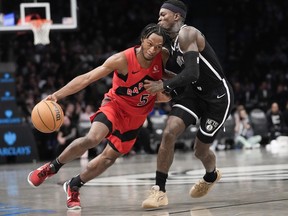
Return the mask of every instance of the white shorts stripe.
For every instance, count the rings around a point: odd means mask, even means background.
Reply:
[[[184,110],[193,116],[196,120],[197,123],[199,119],[197,115],[192,111],[186,107],[182,105],[178,104],[176,104],[171,107],[176,107],[180,108]]]
[[[203,135],[211,137],[214,136],[217,131],[222,127],[228,117],[229,113],[229,108],[231,104],[230,97],[230,93],[229,88],[227,84],[225,79],[222,79],[223,84],[226,90],[227,98],[228,100],[224,116],[223,117],[222,121],[215,130],[211,133],[206,133],[201,127],[201,125],[199,129]]]

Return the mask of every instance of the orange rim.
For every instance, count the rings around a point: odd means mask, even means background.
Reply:
[[[29,22],[32,26],[36,28],[40,28],[43,24],[48,23],[50,23],[51,25],[52,21],[51,20],[41,19],[37,19],[35,20],[30,20]]]

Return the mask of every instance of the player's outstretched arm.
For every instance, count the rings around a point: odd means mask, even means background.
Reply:
[[[92,83],[106,76],[112,72],[117,69],[121,71],[125,71],[125,65],[126,63],[125,58],[123,52],[110,56],[101,66],[100,66],[84,74],[78,76],[73,79],[69,82],[63,87],[51,95],[50,95],[46,98],[52,100],[56,101],[68,96],[76,93],[83,89]]]

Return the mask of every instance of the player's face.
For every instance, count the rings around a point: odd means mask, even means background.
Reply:
[[[146,38],[142,41],[141,48],[141,49],[144,59],[148,60],[152,60],[158,53],[162,51],[163,43],[163,37],[158,35],[154,33],[147,38]]]
[[[175,15],[175,13],[167,9],[163,8],[161,8],[159,12],[158,24],[165,29],[169,31],[173,29],[172,28],[174,24],[175,20],[174,21]]]

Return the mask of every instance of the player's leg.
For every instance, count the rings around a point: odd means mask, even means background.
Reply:
[[[142,207],[146,209],[153,208],[157,208],[163,206],[168,205],[168,198],[166,194],[166,190],[165,188],[169,170],[172,164],[174,156],[174,148],[176,140],[179,135],[184,132],[185,128],[185,124],[183,122],[179,117],[173,116],[169,116],[164,130],[162,136],[162,138],[157,157],[156,183],[151,189],[150,194],[147,199],[143,200]]]
[[[219,181],[221,177],[221,173],[216,167],[216,157],[214,153],[210,148],[211,145],[215,139],[218,132],[223,126],[231,111],[233,102],[233,94],[230,87],[229,87],[224,80],[224,86],[216,89],[211,93],[209,98],[206,98],[206,103],[199,103],[201,108],[203,111],[201,118],[200,126],[195,140],[194,149],[194,153],[197,158],[201,161],[206,171],[206,173],[202,179],[191,188],[190,192],[190,196],[196,198],[201,197],[207,194],[211,189],[215,183]],[[220,98],[214,95],[225,95]]]
[[[82,137],[76,139],[61,153],[59,157],[52,161],[45,164],[34,171],[30,172],[27,179],[30,185],[36,187],[43,183],[46,179],[56,174],[63,165],[79,157],[85,153],[89,149],[95,147],[106,137],[109,132],[109,128],[106,124],[99,121],[94,121],[92,124],[88,134]],[[101,113],[96,116],[106,116]]]
[[[80,196],[79,189],[87,182],[98,176],[102,173],[114,163],[118,157],[120,157],[122,154],[113,149],[110,145],[106,145],[106,146],[102,153],[88,163],[84,171],[79,174],[79,175],[64,183],[63,187],[67,195],[67,208],[70,209],[79,209],[81,208],[80,201]]]
[[[196,157],[201,161],[206,171],[204,177],[200,181],[193,185],[190,191],[190,197],[197,198],[202,197],[208,193],[212,188],[216,182],[220,180],[221,176],[221,172],[216,168],[216,157],[214,152],[209,148],[215,139],[218,131],[222,128],[226,118],[228,114],[222,110],[218,110],[218,112],[210,113],[205,113],[205,116],[202,116],[198,132],[197,133],[194,145],[194,153]],[[208,110],[209,108],[202,106],[203,110]]]
[[[66,149],[59,155],[58,160],[61,164],[64,164],[69,162],[79,157],[84,154],[87,150],[97,146],[107,135],[109,132],[109,130],[107,126],[101,122],[95,121],[97,122],[93,122],[89,131],[88,134],[83,137],[78,138],[73,141],[70,145],[68,145]]]
[[[210,149],[211,143],[205,143],[198,139],[200,138],[196,137],[194,145],[194,153],[196,157],[197,158],[201,161],[206,171],[207,172],[213,172],[216,166],[216,157],[214,152]],[[213,181],[216,179],[212,180]]]
[[[198,118],[196,114],[188,108],[186,108],[190,106],[186,106],[192,101],[185,99],[185,101],[181,101],[177,106],[174,105],[163,132],[160,146],[157,157],[156,183],[151,189],[150,194],[147,199],[142,202],[142,207],[147,209],[150,208],[157,208],[168,204],[168,200],[165,188],[169,170],[173,162],[174,156],[175,143],[177,139],[185,130],[190,124],[196,124]]]
[[[83,182],[87,182],[103,173],[104,171],[112,165],[113,165],[117,158],[121,156],[122,154],[116,151],[115,151],[108,143],[102,153],[88,163],[85,169],[80,175],[80,177]]]
[[[221,177],[221,173],[219,169],[216,168],[216,157],[213,151],[210,149],[211,143],[205,143],[201,141],[198,137],[196,137],[194,145],[194,153],[197,158],[201,161],[206,171],[206,173],[203,178],[200,181],[193,185],[190,191],[190,196],[194,198],[198,198],[203,196],[205,195],[211,190],[215,183],[219,181]]]
[[[160,181],[162,180],[161,178],[157,179],[157,173],[161,173],[167,175],[172,164],[173,163],[174,155],[175,144],[178,137],[185,131],[186,127],[182,119],[176,116],[170,115],[168,118],[165,128],[162,135],[162,138],[157,157],[157,166],[156,181],[156,185],[159,185],[161,191],[165,192],[165,185],[166,180],[165,178],[165,182]]]
[[[84,171],[79,175],[66,182],[63,186],[64,189],[67,194],[67,209],[77,209],[81,208],[79,194],[79,190],[85,183],[98,176],[114,163],[116,159],[122,155],[127,153],[131,150],[136,139],[138,133],[140,129],[146,118],[146,116],[140,116],[136,117],[133,115],[123,117],[121,114],[121,110],[113,106],[112,107],[111,112],[107,112],[110,118],[109,119],[104,115],[102,119],[100,115],[96,116],[96,120],[105,123],[107,126],[107,131],[112,131],[112,124],[114,127],[114,132],[109,134],[109,136],[106,136],[108,143],[102,153],[95,158],[89,162]],[[89,134],[92,136],[96,136],[97,132]],[[118,112],[119,115],[114,115],[110,113],[114,113]],[[105,109],[109,109],[106,103]],[[97,126],[97,130],[100,128]]]

